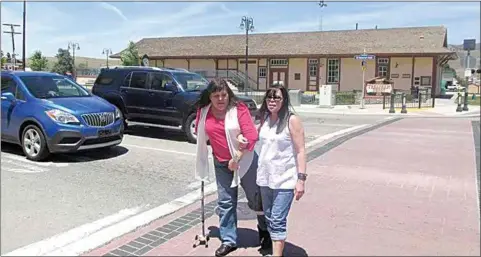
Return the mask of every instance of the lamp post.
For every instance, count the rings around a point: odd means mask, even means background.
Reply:
[[[102,54],[105,54],[106,58],[106,65],[108,69],[109,66],[109,55],[113,53],[112,52],[111,49],[107,48],[104,48],[102,52]]]
[[[246,97],[247,95],[247,89],[246,91],[248,84],[248,53],[249,55],[248,49],[248,45],[249,41],[248,40],[249,36],[249,32],[254,30],[253,19],[252,17],[244,16],[243,16],[241,20],[240,28],[245,31],[245,36],[246,34],[245,41],[245,75],[244,90]]]
[[[23,65],[23,69],[25,72],[26,66],[26,0],[24,0],[23,3],[23,40],[22,60]]]
[[[76,50],[80,50],[79,43],[73,42],[69,42],[68,45],[68,50],[72,49],[73,65],[73,77],[76,78],[76,74],[75,61],[75,52]]]
[[[321,2],[320,0],[318,4],[320,8],[320,15],[319,28],[321,32],[323,29],[322,24],[323,26],[323,8],[328,6],[326,5],[328,4],[325,4],[323,0]]]

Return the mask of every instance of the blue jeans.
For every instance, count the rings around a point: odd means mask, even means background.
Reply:
[[[214,163],[217,186],[219,215],[219,226],[220,238],[223,244],[233,246],[237,246],[237,213],[238,191],[238,187],[231,188],[231,184],[233,179],[233,172],[228,169],[228,162],[219,162],[214,156]],[[241,185],[244,190],[248,201],[252,201],[254,200],[257,187],[256,181],[257,167],[257,155],[255,154],[254,159],[251,166],[245,175],[241,178]],[[267,229],[266,221],[264,215],[257,215],[257,218],[259,229],[266,231]]]
[[[287,219],[290,209],[292,203],[294,198],[294,189],[272,189],[268,187],[261,187],[261,193],[263,205],[264,212],[267,224],[267,228],[272,240],[278,241],[280,240],[285,241],[287,237]]]

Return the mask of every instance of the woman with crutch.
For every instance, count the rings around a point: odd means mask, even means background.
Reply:
[[[212,149],[218,196],[219,222],[220,237],[222,244],[215,252],[215,256],[225,256],[237,249],[237,211],[238,189],[239,183],[243,188],[250,206],[257,206],[258,196],[258,188],[256,184],[257,157],[253,150],[258,137],[258,133],[248,109],[245,104],[237,99],[225,80],[219,79],[210,82],[207,88],[203,91],[197,104],[196,132],[197,139],[196,174],[198,178],[207,175],[209,168],[207,140],[209,140]],[[264,216],[257,214],[259,234],[262,249],[269,248],[271,243]],[[240,142],[236,139],[241,133],[246,140]],[[242,154],[238,151],[242,148]]]

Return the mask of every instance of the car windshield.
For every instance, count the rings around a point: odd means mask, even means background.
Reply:
[[[21,76],[20,78],[27,88],[30,93],[37,98],[43,98],[41,99],[52,98],[77,97],[81,97],[90,96],[89,92],[81,86],[72,81],[65,77],[61,76]]]
[[[198,74],[194,73],[189,73],[173,72],[173,75],[177,81],[186,91],[199,91],[204,90],[207,86],[208,85],[208,81],[204,78]]]

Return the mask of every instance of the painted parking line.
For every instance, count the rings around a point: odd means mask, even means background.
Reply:
[[[359,125],[352,127],[340,130],[337,131],[332,133],[320,136],[313,140],[305,144],[305,147],[306,149],[311,148],[316,145],[321,143],[326,140],[354,131],[362,128],[367,126],[369,124],[361,124],[363,125]]]
[[[172,150],[156,148],[152,147],[142,146],[131,144],[122,144],[122,146],[129,147],[139,148],[141,149],[157,151],[174,154],[178,154],[191,156],[195,156],[196,155],[195,153],[176,151],[177,150]]]
[[[8,171],[18,173],[40,173],[49,171],[50,169],[44,167],[40,167],[38,166],[20,162],[13,160],[7,159],[3,159],[1,165],[2,163],[2,169]]]
[[[15,161],[18,161],[26,163],[32,165],[47,167],[49,166],[58,167],[64,167],[68,166],[68,163],[63,163],[43,162],[35,162],[27,159],[23,156],[20,156],[13,154],[2,152],[1,156]]]

